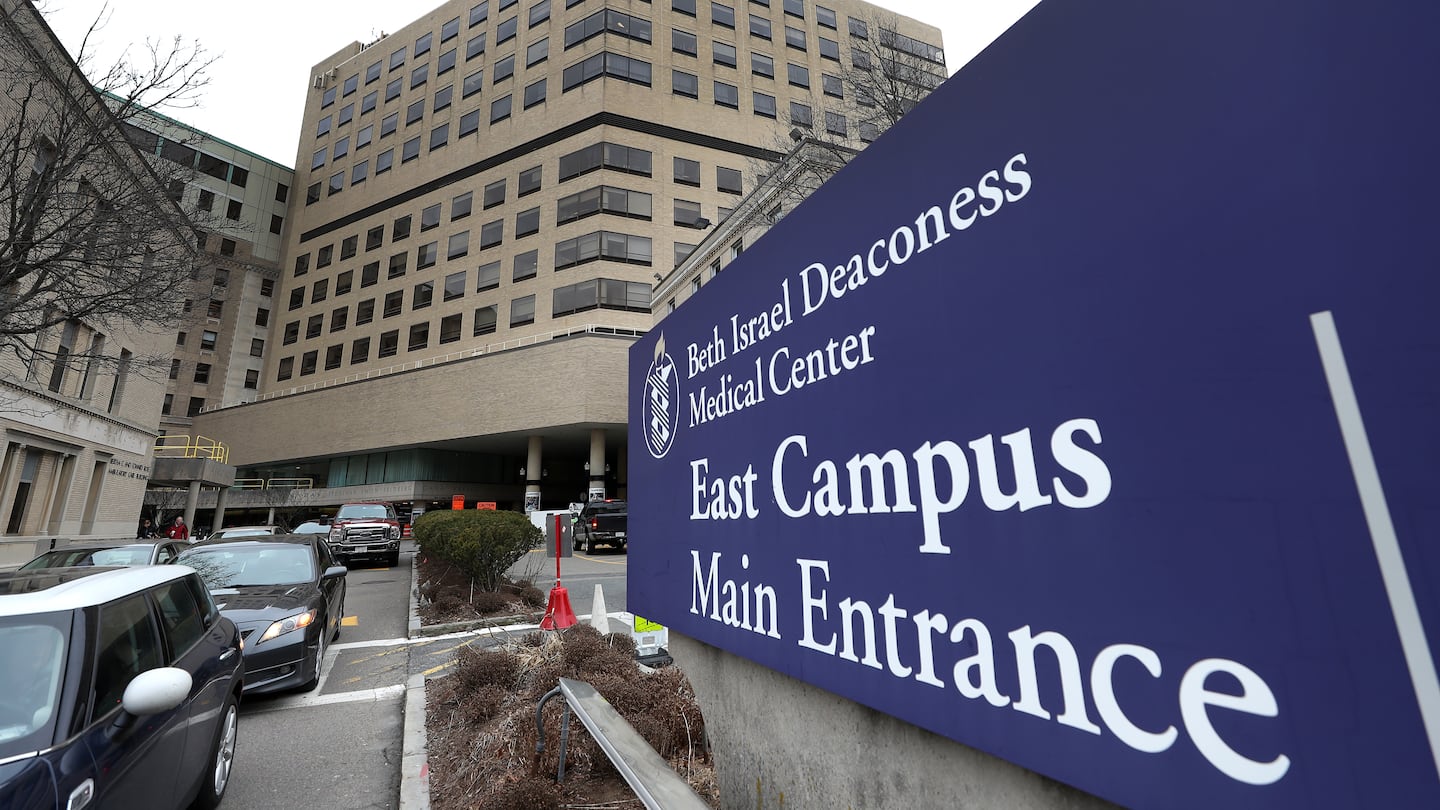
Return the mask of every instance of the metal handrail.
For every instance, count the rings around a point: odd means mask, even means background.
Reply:
[[[228,463],[229,447],[217,440],[201,435],[191,436],[187,434],[172,434],[156,438],[153,448],[154,458],[207,458],[222,463]]]

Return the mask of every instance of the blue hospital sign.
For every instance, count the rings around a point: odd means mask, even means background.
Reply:
[[[1440,125],[1433,84],[1440,71],[1440,5],[1409,1],[1344,7],[1304,2],[1044,2],[633,347],[630,368],[630,607],[684,634],[1127,806],[1199,808],[1440,807],[1440,691],[1433,652],[1440,640]]]

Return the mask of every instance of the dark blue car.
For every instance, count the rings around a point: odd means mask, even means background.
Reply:
[[[244,681],[238,628],[220,614],[195,570],[179,566],[127,568],[83,567],[0,573],[0,808],[11,810],[79,810],[83,808],[215,808],[228,786],[237,735],[238,705]]]

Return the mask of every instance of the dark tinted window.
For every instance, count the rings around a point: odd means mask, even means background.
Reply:
[[[144,596],[138,594],[103,606],[100,611],[93,686],[92,719],[102,716],[120,705],[126,686],[141,672],[164,665],[164,657]]]

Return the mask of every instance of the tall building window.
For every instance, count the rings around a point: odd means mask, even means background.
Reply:
[[[496,220],[482,225],[480,236],[480,246],[481,250],[500,245],[503,239],[503,220]]]
[[[477,273],[477,282],[476,291],[481,292],[498,287],[500,282],[500,277],[501,265],[498,260],[479,266]]]
[[[428,344],[429,328],[429,322],[415,324],[410,327],[407,351],[415,351],[427,348]]]
[[[535,297],[533,294],[511,300],[509,325],[513,328],[533,323],[535,319]]]
[[[458,313],[443,317],[440,323],[439,339],[438,343],[442,345],[453,342],[458,342],[461,338],[462,320],[462,315]]]
[[[473,335],[478,336],[495,333],[497,323],[497,308],[494,304],[474,310]]]
[[[714,63],[722,66],[733,68],[737,67],[736,50],[734,45],[717,41],[712,43],[712,51]]]
[[[752,101],[754,113],[756,115],[773,119],[777,118],[777,110],[775,97],[771,95],[757,91],[752,91]]]
[[[542,166],[536,166],[519,173],[517,185],[517,196],[522,197],[540,190],[542,178]]]
[[[696,56],[698,53],[698,42],[695,34],[679,29],[672,29],[672,51],[691,56]]]
[[[528,109],[544,102],[546,99],[547,81],[543,78],[524,87],[524,108]]]
[[[512,76],[514,72],[514,56],[513,54],[496,61],[492,70],[492,85],[496,85]]]
[[[711,19],[714,24],[733,29],[735,25],[734,9],[730,6],[716,2],[711,2]]]
[[[398,353],[398,330],[391,330],[381,334],[377,354],[377,358],[384,358],[393,356]]]
[[[466,271],[461,271],[449,274],[444,278],[444,283],[442,301],[448,301],[463,297],[465,293]]]
[[[469,230],[458,233],[452,234],[448,237],[447,248],[447,260],[452,260],[460,258],[468,254],[469,242]]]
[[[490,123],[494,124],[510,117],[512,97],[507,95],[502,98],[495,100],[491,105]]]
[[[483,192],[483,208],[488,209],[504,203],[506,195],[505,185],[505,180],[502,179],[491,183],[485,186]]]
[[[535,277],[538,270],[538,250],[532,250],[515,256],[512,280],[516,282]]]
[[[415,285],[412,294],[411,311],[429,307],[433,303],[434,281],[426,281]]]
[[[676,69],[672,69],[672,94],[698,99],[699,85],[697,75]]]
[[[674,182],[685,185],[700,186],[700,165],[698,161],[688,159],[676,156],[673,161]]]
[[[468,191],[453,198],[451,206],[451,221],[453,221],[470,216],[472,205],[472,193]]]
[[[715,104],[721,106],[738,109],[739,100],[738,87],[734,85],[716,80],[714,83],[714,96]]]

